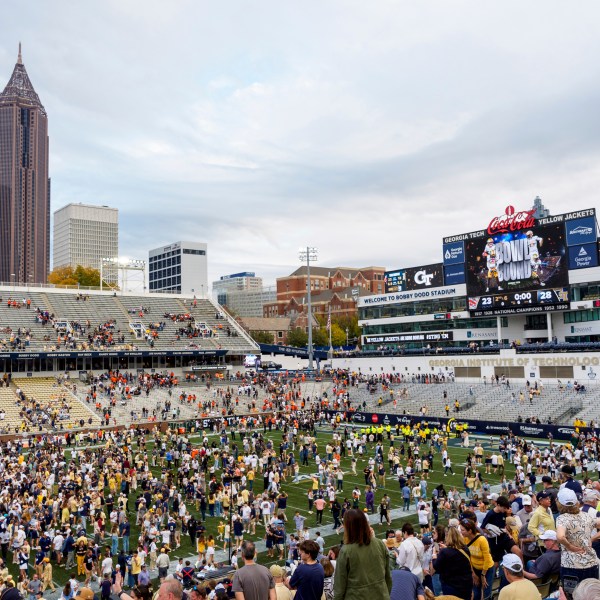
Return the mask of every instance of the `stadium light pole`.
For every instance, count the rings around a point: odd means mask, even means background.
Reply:
[[[310,264],[311,260],[315,263],[318,259],[318,252],[317,248],[308,246],[299,250],[299,257],[302,262],[306,261],[307,271],[307,297],[308,319],[308,357],[309,361],[308,366],[309,370],[313,370],[313,356],[312,325],[311,285],[310,270]]]

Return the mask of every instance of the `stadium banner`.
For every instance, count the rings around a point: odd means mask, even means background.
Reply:
[[[385,272],[384,279],[385,293],[389,293],[418,290],[420,289],[441,287],[444,285],[443,278],[443,265],[439,263],[428,265],[401,269]]]
[[[0,353],[0,358],[6,359],[61,358],[74,358],[72,359],[91,357],[91,358],[112,357],[122,358],[123,357],[143,357],[164,356],[168,357],[179,356],[200,356],[204,357],[209,356],[221,357],[227,354],[229,350],[183,350],[181,351],[92,351],[88,352],[84,351],[80,352],[18,352]]]
[[[445,432],[455,433],[457,429],[475,433],[497,436],[512,434],[518,437],[569,440],[577,433],[575,427],[567,425],[557,425],[463,419],[458,412],[456,417],[426,417],[414,415],[393,414],[389,413],[360,412],[344,413],[338,411],[338,413],[348,416],[348,422],[361,426],[381,425],[394,427],[398,424],[402,426],[420,423],[425,424],[432,429],[436,428]],[[578,431],[586,433],[591,431],[595,435],[600,435],[600,431],[582,428]]]
[[[466,273],[468,308],[472,316],[516,314],[526,312],[540,312],[569,309],[569,290],[567,250],[565,235],[565,224],[568,214],[536,220],[533,210],[516,212],[513,206],[507,206],[503,215],[493,218],[485,230],[468,234],[465,240]]]
[[[465,262],[465,252],[464,241],[460,240],[459,241],[443,244],[443,266],[462,264]]]
[[[394,334],[389,334],[371,335],[363,336],[364,342],[369,344],[384,343],[422,342],[426,343],[430,342],[447,341],[453,341],[453,331],[426,331],[424,332],[417,332]]]
[[[579,246],[571,246],[568,248],[569,260],[569,269],[573,270],[594,267],[598,266],[598,249],[596,243],[592,243]]]
[[[308,358],[309,356],[308,349],[289,346],[270,344],[263,344],[259,344],[261,353],[263,354],[282,355],[291,356],[299,358]],[[313,349],[313,357],[322,360],[327,359],[327,351],[323,350]]]
[[[466,282],[466,272],[464,263],[453,265],[444,267],[444,281],[445,285],[461,284]]]
[[[583,218],[566,221],[565,227],[566,231],[567,246],[588,244],[591,243],[595,243],[597,239],[597,225],[595,215]]]
[[[359,297],[357,303],[358,307],[372,306],[412,302],[417,300],[432,299],[437,299],[445,297],[465,296],[466,292],[466,288],[465,284],[457,284],[453,286],[446,286],[437,288],[385,294]]]

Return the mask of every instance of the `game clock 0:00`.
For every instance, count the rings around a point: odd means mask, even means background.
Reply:
[[[568,291],[564,288],[558,289],[530,290],[524,291],[510,292],[480,297],[477,299],[470,299],[471,310],[492,311],[496,309],[515,307],[521,307],[557,304],[568,302]],[[476,307],[472,307],[472,300],[476,300],[477,304]]]

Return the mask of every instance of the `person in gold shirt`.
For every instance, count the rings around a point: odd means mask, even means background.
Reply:
[[[536,497],[538,504],[527,526],[528,530],[539,540],[539,536],[546,530],[556,530],[555,522],[550,507],[552,495],[544,489],[538,493]]]
[[[44,592],[46,588],[50,587],[50,589],[54,592],[56,588],[55,587],[52,578],[52,565],[49,558],[47,557],[43,559],[42,584],[41,591]]]
[[[489,544],[486,538],[479,533],[476,522],[469,519],[463,518],[460,522],[460,530],[465,543],[469,550],[473,572],[473,598],[488,600],[492,594],[492,585],[494,577],[494,562],[489,549]]]
[[[504,575],[509,583],[501,590],[499,596],[499,600],[541,600],[541,595],[534,583],[524,577],[523,563],[517,555],[510,553],[504,555],[501,564]]]
[[[275,564],[270,566],[270,571],[275,583],[275,591],[277,600],[292,600],[292,596],[291,592],[284,582],[285,574],[285,570],[280,566]]]

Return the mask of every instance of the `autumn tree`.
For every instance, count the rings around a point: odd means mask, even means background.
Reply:
[[[48,276],[48,282],[55,285],[63,286],[100,287],[100,272],[96,269],[89,267],[85,267],[78,265],[74,270],[72,266],[64,266],[55,268]]]

